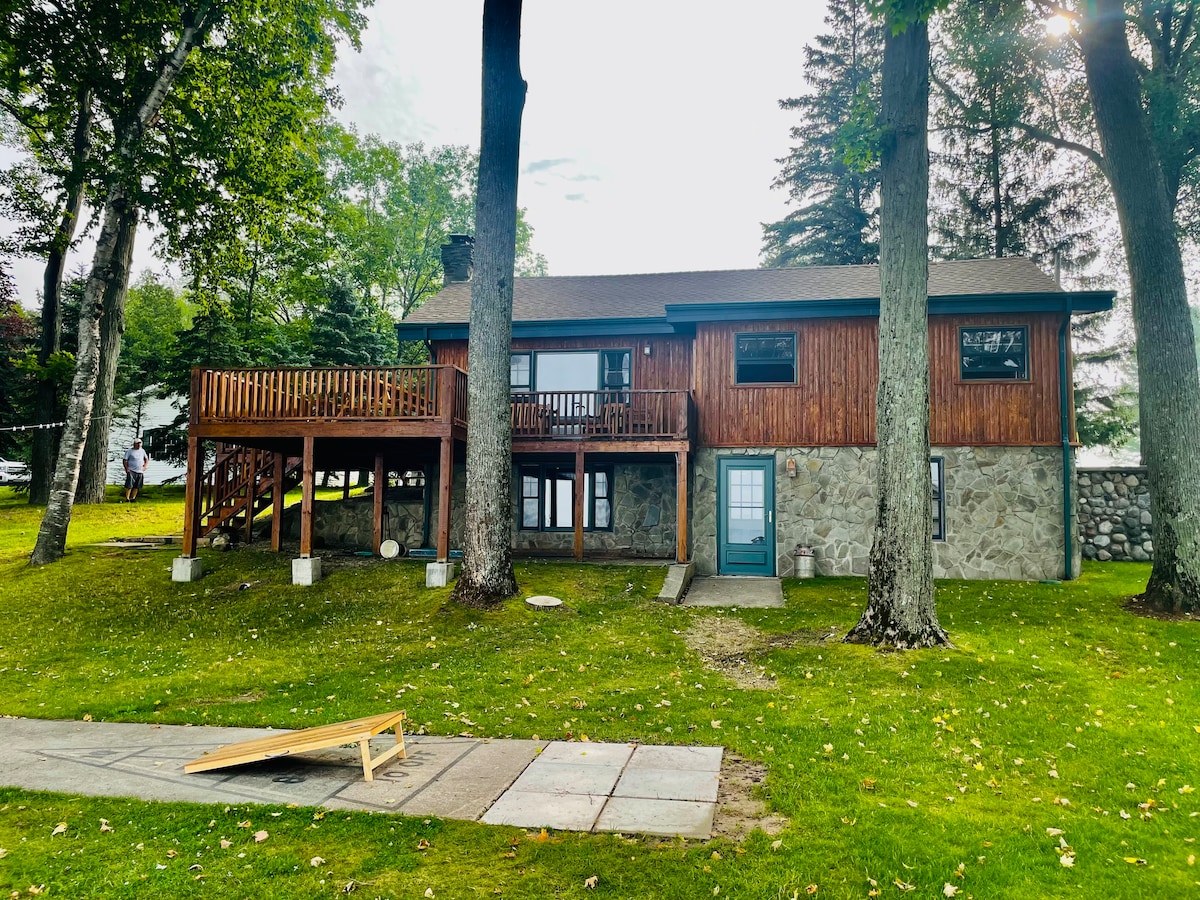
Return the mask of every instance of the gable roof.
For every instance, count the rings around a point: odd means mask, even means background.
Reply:
[[[762,269],[596,276],[552,276],[514,279],[513,324],[624,321],[629,325],[674,322],[737,315],[737,305],[745,304],[745,314],[770,317],[805,306],[807,315],[877,315],[880,281],[878,265],[816,266]],[[929,297],[956,301],[1039,298],[1061,310],[1067,294],[1029,258],[1011,258],[934,262],[929,265]],[[444,330],[436,326],[463,326],[469,321],[471,283],[452,283],[412,313],[399,326],[402,337]],[[1089,298],[1111,304],[1111,293],[1086,292]]]

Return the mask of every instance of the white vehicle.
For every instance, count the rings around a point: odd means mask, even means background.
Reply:
[[[25,463],[0,458],[0,485],[7,485],[28,484],[30,479],[28,467]]]

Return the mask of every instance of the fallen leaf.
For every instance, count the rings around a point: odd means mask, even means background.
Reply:
[[[90,714],[84,714],[83,719],[84,722],[92,722],[94,717]]]
[[[943,887],[942,892],[945,897],[954,897],[960,889],[952,883],[946,882]]]
[[[430,845],[426,839],[423,838],[418,841],[417,850],[422,851],[429,849]]]
[[[8,851],[4,848],[0,848],[0,859],[2,859],[6,856]]]
[[[818,890],[818,884],[809,884],[806,888],[806,893],[809,895],[813,895],[817,894]]]
[[[261,843],[265,842],[269,838],[269,833],[265,830],[259,830],[254,833],[254,839],[255,843]]]
[[[1132,865],[1139,866],[1143,866],[1147,865],[1147,860],[1134,857],[1124,857],[1124,861]]]
[[[595,889],[598,884],[598,876],[593,875],[584,880],[584,887],[587,889]]]
[[[772,851],[777,851],[781,849],[783,845],[783,841],[778,839],[773,841],[770,846]]]
[[[232,842],[226,839],[220,839],[220,849],[228,849],[232,846]]]
[[[253,826],[251,820],[245,820],[237,823],[237,827],[242,828],[249,828]]]
[[[41,885],[36,886],[32,885],[28,888],[28,893],[32,895],[39,895],[45,892],[45,884]]]
[[[915,890],[915,885],[905,882],[898,877],[893,880],[895,885],[901,892],[909,892]]]
[[[1073,855],[1063,855],[1059,857],[1060,864],[1064,867],[1070,868],[1074,866],[1075,858]]]
[[[711,854],[710,858],[714,860],[721,860],[722,858],[721,854],[714,850]]]
[[[108,819],[101,818],[100,821],[100,829],[99,829],[101,833],[111,832],[114,830],[109,824]]]
[[[311,867],[319,867],[325,863],[324,859],[318,856],[313,856],[309,862]]]
[[[1128,820],[1132,816],[1123,809],[1119,810],[1119,817],[1124,820]]]
[[[1064,833],[1062,829],[1051,827],[1046,828],[1046,833],[1050,836],[1058,836]]]
[[[68,829],[68,824],[65,822],[59,822],[52,831],[52,836],[56,836],[65,833]]]
[[[430,898],[434,898],[434,893],[432,888],[427,888],[424,894],[425,897]]]
[[[179,852],[173,849],[169,849],[166,855],[171,859],[176,858]]]
[[[917,808],[919,806],[918,802],[911,800],[906,801],[908,806],[913,808]]]

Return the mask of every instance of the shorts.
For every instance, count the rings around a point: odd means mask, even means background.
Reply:
[[[125,482],[125,486],[126,490],[139,490],[143,487],[144,473],[127,472]]]

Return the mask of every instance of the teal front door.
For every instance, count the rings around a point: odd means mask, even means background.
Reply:
[[[747,575],[772,576],[776,575],[774,511],[775,466],[773,457],[720,457],[718,463],[718,573],[726,575]]]

